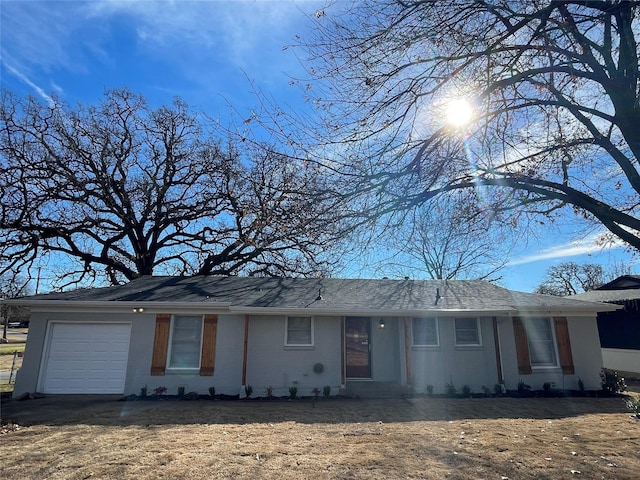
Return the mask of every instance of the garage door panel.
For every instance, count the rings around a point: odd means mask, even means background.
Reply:
[[[126,373],[131,324],[93,324],[71,323],[54,323],[51,330],[49,352],[44,370],[43,391],[47,393],[123,393]]]

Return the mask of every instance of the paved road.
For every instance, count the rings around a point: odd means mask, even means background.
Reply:
[[[26,342],[27,337],[27,333],[23,331],[15,331],[11,329],[7,329],[7,336],[13,338],[19,342]]]

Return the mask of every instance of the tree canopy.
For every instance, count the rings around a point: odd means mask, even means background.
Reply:
[[[194,114],[182,100],[157,108],[150,108],[143,97],[124,89],[107,91],[100,105],[70,107],[61,103],[45,104],[3,90],[0,111],[0,196],[2,200],[0,215],[0,271],[28,272],[33,263],[47,257],[72,263],[76,268],[60,271],[59,286],[98,278],[116,283],[151,274],[245,274],[293,276],[326,274],[333,260],[322,254],[344,233],[329,182],[316,165],[279,153],[267,145],[231,140],[221,141],[200,115]]]
[[[440,197],[438,201],[412,211],[398,229],[392,233],[382,236],[383,243],[391,258],[382,261],[384,267],[403,276],[446,280],[455,279],[482,279],[495,282],[500,278],[498,273],[506,264],[515,239],[509,229],[501,228],[497,225],[491,225],[483,211],[469,211],[475,205],[466,198],[465,192],[457,191]]]
[[[310,73],[318,82],[309,82],[309,95],[322,113],[322,122],[316,125],[316,140],[324,139],[324,149],[315,149],[353,178],[349,194],[355,198],[375,195],[375,201],[363,202],[372,216],[412,209],[450,190],[474,190],[473,201],[498,221],[515,226],[532,217],[546,223],[567,214],[605,232],[602,242],[618,237],[635,249],[640,248],[640,110],[637,36],[640,32],[637,2],[572,0],[515,2],[500,0],[374,0],[365,2],[336,2],[314,15],[314,32],[301,38],[297,47],[303,50]],[[447,106],[464,98],[472,115],[467,122],[447,122]]]
[[[548,294],[560,296],[573,295],[591,290],[596,289],[622,275],[629,275],[631,272],[630,266],[622,264],[615,264],[606,269],[602,265],[590,263],[580,264],[573,262],[563,262],[556,265],[550,266],[547,270],[544,279],[535,289],[535,293]]]

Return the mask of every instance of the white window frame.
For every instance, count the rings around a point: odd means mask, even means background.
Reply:
[[[559,355],[555,330],[555,325],[553,320],[551,317],[543,316],[538,316],[534,317],[527,317],[521,318],[527,334],[527,342],[529,350],[530,365],[532,369],[552,369],[560,367],[559,360]],[[531,332],[534,330],[532,320],[536,319],[542,319],[546,320],[550,332],[552,351],[554,358],[554,363],[535,363],[532,355],[533,350],[531,342],[532,337]]]
[[[314,347],[314,317],[310,316],[293,316],[287,316],[285,320],[284,343],[286,347]],[[289,320],[293,318],[298,319],[309,319],[310,323],[310,343],[289,343]]]
[[[454,317],[454,327],[455,347],[480,347],[483,345],[482,340],[481,322],[479,317]],[[457,324],[458,320],[475,320],[476,328],[478,343],[460,343],[458,339],[458,331]]]
[[[170,325],[170,330],[167,353],[166,366],[166,371],[199,371],[201,366],[201,360],[204,331],[204,315],[172,315]],[[176,317],[200,317],[200,343],[198,349],[198,365],[193,367],[181,367],[171,366],[172,352],[174,347],[173,345],[175,322]]]
[[[421,348],[424,347],[439,347],[440,343],[439,324],[438,317],[414,317],[411,319],[412,339],[412,346]],[[414,326],[416,321],[426,321],[430,320],[434,322],[435,330],[435,343],[417,343],[416,341],[415,330]]]

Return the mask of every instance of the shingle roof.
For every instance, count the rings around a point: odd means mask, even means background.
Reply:
[[[640,299],[640,291],[639,287],[634,289],[606,290],[593,290],[583,293],[570,296],[566,298],[589,301],[592,302],[621,302]]]
[[[32,296],[23,299],[25,304],[34,305],[65,302],[70,304],[88,302],[114,304],[121,302],[156,302],[205,305],[225,305],[236,311],[258,309],[270,310],[285,309],[301,309],[328,312],[382,311],[387,312],[441,311],[512,312],[527,310],[536,310],[590,312],[610,310],[611,306],[584,302],[580,300],[553,296],[511,291],[487,282],[475,280],[393,280],[278,278],[201,276],[186,277],[144,276],[125,285]]]

